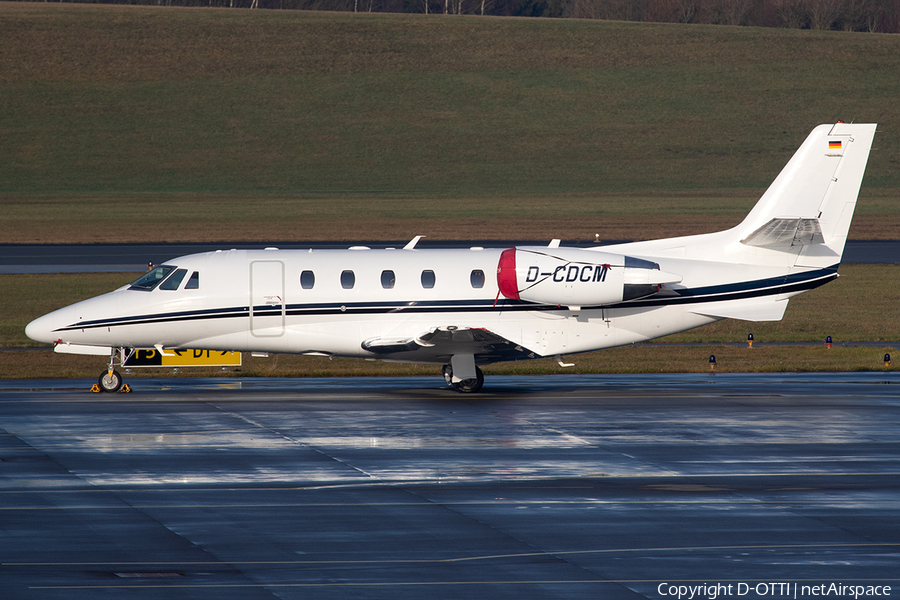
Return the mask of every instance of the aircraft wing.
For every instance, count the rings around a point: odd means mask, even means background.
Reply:
[[[400,338],[370,338],[362,343],[362,348],[384,359],[406,361],[428,362],[449,364],[452,355],[474,355],[477,363],[482,364],[500,361],[534,358],[534,354],[513,342],[485,328],[446,326],[433,328],[414,337]]]

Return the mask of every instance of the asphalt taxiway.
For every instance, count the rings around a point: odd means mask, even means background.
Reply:
[[[900,596],[900,375],[890,373],[641,375],[490,377],[481,395],[462,395],[442,386],[440,378],[328,379],[131,379],[132,394],[90,394],[90,381],[1,381],[0,387],[0,594],[4,598],[675,598],[679,586],[718,585],[717,597],[802,597],[816,585],[858,586]]]

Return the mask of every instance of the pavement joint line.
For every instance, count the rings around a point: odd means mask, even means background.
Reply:
[[[381,503],[263,503],[207,504],[203,503],[146,505],[138,504],[96,505],[0,507],[0,512],[27,512],[122,510],[205,509],[227,508],[232,509],[289,508],[364,507],[379,507],[424,506],[431,507],[524,506],[602,506],[639,505],[730,505],[734,504],[754,506],[812,504],[841,505],[854,505],[860,503],[851,501],[837,501],[825,498],[820,500],[786,500],[760,501],[755,499],[739,500],[715,499],[653,500],[589,500],[583,501],[529,500],[481,501],[464,501],[456,502],[436,501]],[[900,504],[900,500],[894,501],[883,500],[871,502],[885,505]]]
[[[408,587],[440,586],[509,585],[618,584],[653,583],[659,583],[659,579],[573,579],[569,580],[490,580],[468,581],[428,581],[406,582],[397,581],[377,582],[340,582],[318,583],[265,583],[243,584],[159,584],[137,585],[95,585],[73,586],[31,586],[27,589],[40,590],[112,589],[140,589],[161,588],[184,589],[295,588],[317,588],[385,587],[389,586]],[[718,579],[713,577],[700,579],[669,579],[668,582],[680,583],[715,580],[721,582],[743,582],[747,579]],[[842,578],[841,582],[892,582],[900,580],[895,578],[868,578],[860,579]],[[823,582],[821,578],[798,579],[785,578],[778,581],[787,582]]]
[[[514,558],[525,558],[552,555],[577,555],[649,552],[716,551],[794,549],[864,548],[900,547],[900,542],[840,542],[836,543],[792,544],[730,545],[622,548],[617,548],[582,550],[550,550],[534,552],[497,554],[450,558],[416,559],[329,560],[252,561],[231,560],[213,561],[150,561],[130,562],[110,561],[88,562],[3,562],[0,566],[163,566],[180,565],[184,566],[231,565],[291,565],[314,564],[372,564],[395,563],[446,563]]]

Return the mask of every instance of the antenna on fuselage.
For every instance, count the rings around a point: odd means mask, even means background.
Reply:
[[[421,235],[417,235],[409,242],[402,248],[405,250],[413,250],[419,241],[419,240],[427,236]]]

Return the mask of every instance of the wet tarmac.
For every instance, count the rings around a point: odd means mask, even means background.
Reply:
[[[267,379],[132,379],[132,394],[90,394],[88,380],[0,381],[0,597],[5,598],[675,598],[693,588],[696,598],[820,597],[833,584],[831,597],[854,597],[846,585],[882,596],[900,595],[900,374],[884,373],[550,376],[489,378],[481,395],[461,395],[443,386],[440,378]]]

